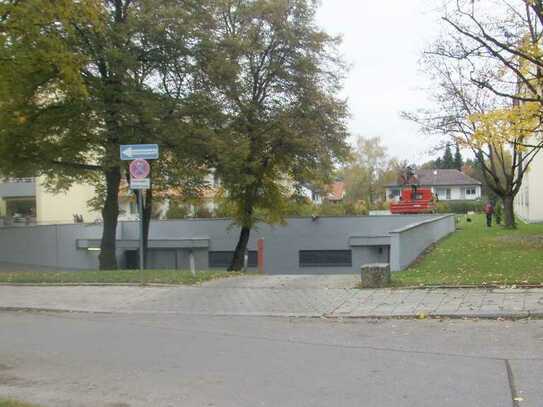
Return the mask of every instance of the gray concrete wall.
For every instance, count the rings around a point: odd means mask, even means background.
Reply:
[[[32,265],[65,269],[96,269],[98,265],[98,251],[77,250],[76,246],[76,240],[82,238],[100,238],[102,230],[101,225],[87,224],[71,224],[69,225],[48,225],[17,227],[0,227],[0,261],[8,263]],[[123,257],[120,251],[117,256]]]
[[[262,237],[265,242],[264,268],[266,273],[275,274],[351,273],[358,272],[362,264],[386,260],[376,247],[359,247],[350,244],[350,237],[377,237],[386,236],[387,243],[379,242],[377,246],[387,246],[389,239],[388,232],[410,224],[419,222],[436,217],[431,215],[391,215],[387,216],[357,217],[320,217],[315,220],[311,218],[289,218],[286,225],[258,225],[252,233],[248,246],[249,250],[256,250],[256,241]],[[150,239],[210,238],[209,251],[233,251],[239,235],[239,228],[232,225],[231,219],[200,219],[198,220],[174,220],[153,222],[150,231]],[[348,250],[353,249],[353,267],[299,267],[299,250]],[[137,222],[123,222],[123,237],[129,239],[137,239],[138,227]],[[197,268],[207,268],[207,259],[204,264],[196,263]]]
[[[349,217],[290,218],[285,225],[258,225],[251,234],[248,250],[256,250],[257,239],[263,238],[265,242],[264,269],[266,273],[275,274],[344,273],[358,273],[362,264],[388,261],[390,255],[392,269],[405,267],[427,247],[451,230],[447,217],[437,217],[433,215],[389,215],[391,216]],[[0,228],[0,261],[21,264],[36,265],[66,269],[94,269],[98,267],[98,252],[75,247],[77,239],[99,239],[101,235],[101,225],[74,224],[44,226]],[[193,250],[197,269],[208,269],[208,251],[233,251],[238,239],[239,228],[226,219],[152,221],[149,238],[157,248],[164,242],[165,248],[153,250],[149,255],[150,267],[166,267],[189,268],[189,251]],[[352,250],[352,267],[299,267],[299,250]],[[121,222],[118,229],[118,239],[124,241],[136,240],[138,236],[138,226],[136,222]],[[209,239],[208,248],[202,247],[190,249],[185,246],[171,247],[172,242],[184,239]],[[124,249],[118,249],[119,265],[125,265]],[[455,220],[451,215],[452,228]]]
[[[455,219],[454,215],[445,215],[436,218],[405,226],[399,229],[390,232],[391,238],[391,246],[390,261],[391,271],[399,271],[408,267],[427,248],[451,233],[455,231]]]
[[[34,265],[39,265],[49,267],[57,267],[58,261],[57,230],[57,226],[42,226],[40,227],[5,227],[0,230],[0,239],[1,261],[11,263]]]

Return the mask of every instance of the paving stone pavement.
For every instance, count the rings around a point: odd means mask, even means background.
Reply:
[[[186,287],[149,287],[89,286],[67,287],[0,286],[0,309],[40,309],[70,311],[122,313],[153,313],[199,315],[236,315],[314,317],[397,317],[444,316],[457,317],[514,317],[543,316],[543,289],[396,289],[362,290],[353,288],[357,281],[356,276],[249,276],[216,281],[199,286]]]

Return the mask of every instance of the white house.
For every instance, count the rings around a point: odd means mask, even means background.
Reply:
[[[302,194],[312,202],[315,204],[319,205],[325,202],[330,203],[338,203],[342,202],[344,198],[346,193],[345,184],[343,181],[337,180],[326,186],[323,191],[315,188],[307,187],[302,187]]]
[[[440,201],[461,201],[481,199],[481,191],[482,183],[455,169],[420,169],[415,171],[415,177],[408,183],[414,183],[421,187],[430,188]],[[401,190],[405,186],[399,182],[386,185],[386,192],[387,200],[398,200],[400,196]]]

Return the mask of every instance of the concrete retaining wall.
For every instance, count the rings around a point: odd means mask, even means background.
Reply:
[[[101,225],[90,225],[74,224],[72,225],[56,225],[0,228],[0,261],[8,263],[32,265],[65,269],[95,269],[98,265],[98,252],[76,250],[76,238],[95,238],[101,235]]]
[[[427,248],[444,237],[455,231],[455,220],[454,215],[445,215],[439,217],[412,224],[390,232],[391,238],[391,248],[390,259],[391,271],[399,271],[404,269],[410,265]]]
[[[263,238],[265,243],[264,269],[268,274],[357,273],[363,264],[390,261],[392,271],[404,268],[428,246],[454,230],[454,217],[429,215],[389,215],[391,216],[347,217],[290,218],[285,225],[258,225],[251,234],[248,250],[255,251],[257,239]],[[98,251],[92,250],[98,246],[101,230],[101,225],[61,225],[0,228],[0,261],[19,264],[35,265],[65,269],[95,269],[98,265]],[[190,219],[152,222],[150,230],[150,247],[155,247],[148,256],[149,267],[166,268],[187,268],[189,263],[189,253],[193,252],[197,269],[209,268],[208,253],[215,251],[233,251],[237,241],[239,230],[229,219]],[[352,267],[300,267],[299,250],[350,250],[352,254]],[[121,266],[125,266],[125,250],[133,249],[138,237],[138,226],[136,222],[121,222],[118,228],[118,258]]]

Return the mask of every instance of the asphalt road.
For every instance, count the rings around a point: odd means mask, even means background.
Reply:
[[[52,407],[92,406],[123,407],[129,406],[236,407],[341,406],[390,407],[406,406],[475,407],[534,407],[543,405],[543,321],[529,321],[345,320],[159,315],[136,315],[3,312],[0,316],[0,397],[11,397]]]

